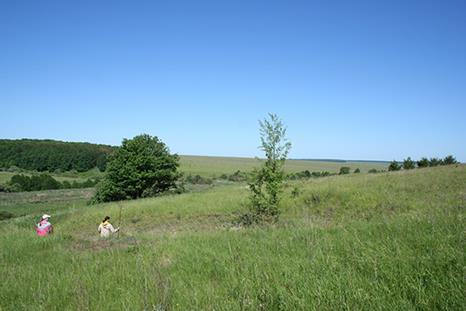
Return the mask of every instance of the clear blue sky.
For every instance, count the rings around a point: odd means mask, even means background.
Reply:
[[[145,133],[158,136],[175,152],[183,154],[241,156],[260,156],[258,122],[270,112],[277,113],[288,127],[288,136],[293,145],[290,158],[332,158],[385,160],[453,155],[460,161],[466,160],[466,1],[393,1],[292,1],[216,1],[14,1],[0,2],[0,95],[1,115],[0,138],[45,138],[119,145],[122,139]]]

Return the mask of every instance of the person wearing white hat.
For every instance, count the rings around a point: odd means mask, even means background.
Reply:
[[[42,217],[41,221],[37,224],[36,231],[38,236],[45,236],[51,233],[53,233],[53,227],[49,220],[51,217],[50,215],[46,214],[45,213]]]

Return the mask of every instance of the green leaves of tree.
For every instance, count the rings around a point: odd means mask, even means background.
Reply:
[[[168,147],[160,140],[155,136],[144,134],[130,139],[124,139],[120,148],[110,157],[104,179],[98,186],[94,200],[96,202],[102,202],[153,196],[175,187],[175,182],[179,176],[177,169],[179,165],[177,154],[170,154]]]
[[[280,119],[274,114],[269,114],[269,118],[259,122],[260,126],[261,144],[260,148],[264,151],[267,159],[262,167],[254,172],[253,181],[249,183],[251,194],[250,198],[251,208],[250,214],[243,218],[249,223],[265,221],[277,221],[279,216],[279,203],[282,190],[284,175],[283,167],[288,153],[291,148],[291,144],[286,137],[286,129]]]

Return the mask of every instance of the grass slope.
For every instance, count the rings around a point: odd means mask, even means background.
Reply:
[[[56,233],[52,236],[40,239],[34,235],[33,225],[48,203],[10,201],[4,204],[13,211],[20,203],[24,216],[0,223],[0,271],[2,278],[0,285],[0,310],[15,310],[44,309],[51,310],[321,310],[359,309],[364,310],[463,310],[465,285],[462,271],[465,265],[464,220],[466,204],[466,166],[421,169],[404,172],[338,176],[288,184],[282,204],[283,214],[280,223],[274,226],[239,229],[231,226],[231,218],[245,209],[248,193],[244,185],[218,186],[203,192],[86,207],[81,199],[51,203]],[[100,218],[109,213],[117,226],[120,206],[124,212],[121,237],[105,240],[98,239],[96,229]],[[290,195],[295,187],[301,190],[299,196]]]

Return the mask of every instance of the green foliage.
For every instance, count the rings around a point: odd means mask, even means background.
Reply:
[[[339,173],[340,175],[349,174],[350,172],[350,167],[341,167]]]
[[[29,176],[21,174],[13,175],[10,180],[5,187],[5,191],[12,192],[35,191],[45,190],[62,189],[85,188],[95,187],[100,178],[88,179],[83,182],[79,182],[75,180],[72,183],[66,180],[61,183],[54,178],[50,175],[46,173],[43,173],[38,175],[36,174]]]
[[[15,166],[27,170],[46,171],[53,172],[57,170],[65,171],[74,170],[81,172],[97,167],[101,170],[105,169],[107,156],[113,152],[114,148],[109,146],[86,143],[65,142],[50,140],[39,140],[23,139],[21,140],[0,140],[0,167],[10,167]]]
[[[131,139],[124,139],[121,147],[117,149],[108,162],[106,173],[104,178],[97,188],[93,201],[96,202],[105,202],[154,196],[176,187],[176,181],[180,175],[177,171],[178,163],[178,156],[170,154],[167,146],[159,139],[146,134],[142,134]]]
[[[422,160],[417,161],[418,168],[428,167],[429,165],[429,160],[427,158],[423,157],[423,158],[420,159]]]
[[[22,191],[36,191],[43,190],[60,189],[63,185],[48,174],[42,173],[44,174],[28,176],[21,174],[12,176],[11,180],[8,184],[9,190],[13,192]]]
[[[313,178],[325,177],[333,175],[335,175],[335,173],[331,173],[327,171],[323,171],[319,172],[319,171],[310,172],[307,170],[304,171],[292,173],[287,174],[287,179],[292,180],[306,179]]]
[[[390,164],[388,168],[389,171],[399,171],[401,169],[401,165],[395,160],[393,160]]]
[[[14,218],[15,216],[14,214],[8,211],[0,211],[0,221],[2,220],[11,219],[9,218]]]
[[[359,168],[356,168],[354,171],[354,173],[360,173],[361,172]]]
[[[434,157],[432,158],[430,158],[429,162],[429,166],[432,167],[438,166],[443,164],[441,159]]]
[[[250,219],[254,222],[269,221],[277,222],[279,215],[279,207],[280,195],[282,191],[282,185],[284,178],[284,174],[283,167],[288,153],[291,147],[291,143],[286,140],[286,129],[279,118],[274,114],[269,114],[269,119],[260,120],[261,149],[265,152],[266,160],[262,167],[254,172],[253,181],[249,183],[249,188],[251,192],[250,199],[251,215]]]
[[[415,167],[415,162],[409,157],[403,161],[403,169],[407,170],[412,169],[416,168]]]
[[[453,155],[449,155],[444,158],[443,163],[444,165],[448,165],[457,164],[458,162],[455,157],[451,156]]]

